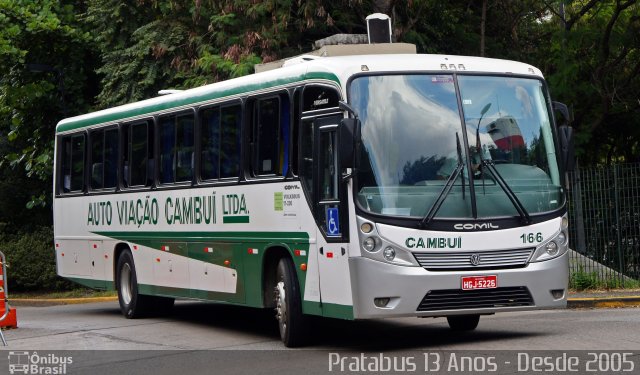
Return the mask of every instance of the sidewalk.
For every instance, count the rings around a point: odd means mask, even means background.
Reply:
[[[636,307],[640,306],[640,290],[622,290],[585,291],[575,292],[569,292],[567,308],[608,308],[631,307]]]

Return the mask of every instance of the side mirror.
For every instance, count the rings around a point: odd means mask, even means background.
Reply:
[[[565,121],[563,122],[567,125],[571,124],[573,120],[570,112],[567,105],[563,103],[554,101],[553,103],[552,101],[553,110],[559,112],[563,116]]]
[[[575,160],[574,139],[574,135],[573,128],[567,125],[563,125],[558,128],[559,132],[560,144],[560,148],[562,160],[564,164],[564,168],[566,172],[571,172],[575,170]]]
[[[339,147],[340,165],[342,169],[347,168],[355,168],[355,151],[356,129],[357,129],[359,120],[352,118],[345,118],[341,120],[339,128]]]

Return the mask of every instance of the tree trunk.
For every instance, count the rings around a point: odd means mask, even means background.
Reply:
[[[480,43],[480,56],[483,57],[485,56],[485,30],[486,18],[487,6],[488,0],[483,0],[482,9],[481,22]]]

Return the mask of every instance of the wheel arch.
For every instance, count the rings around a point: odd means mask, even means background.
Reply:
[[[275,296],[274,291],[276,284],[276,275],[278,263],[282,258],[288,258],[293,262],[293,258],[290,249],[289,250],[285,244],[275,244],[267,247],[263,258],[262,271],[262,286],[263,306],[267,308],[275,308]]]
[[[117,266],[120,256],[123,252],[127,250],[131,251],[131,248],[128,243],[120,242],[115,245],[113,256],[112,270],[113,274],[113,285],[114,291],[116,288],[116,284]]]

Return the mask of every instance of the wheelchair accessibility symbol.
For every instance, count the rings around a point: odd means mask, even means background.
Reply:
[[[326,232],[328,236],[340,236],[339,216],[339,212],[338,208],[330,207],[326,207]]]

